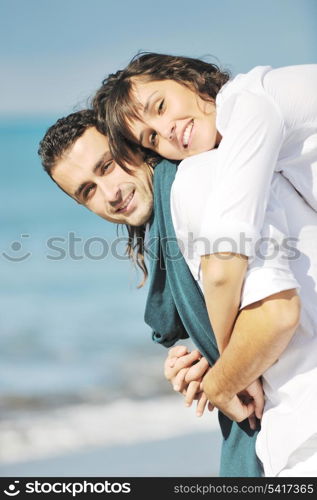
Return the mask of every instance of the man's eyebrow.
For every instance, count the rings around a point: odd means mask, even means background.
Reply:
[[[97,162],[93,168],[93,173],[95,173],[103,166],[106,161],[111,161],[112,159],[110,152],[111,151],[106,151]]]
[[[100,158],[93,167],[92,172],[95,173],[101,168],[106,161],[110,161],[112,159],[111,156],[110,151],[106,151]],[[85,181],[78,187],[73,196],[78,199],[82,191],[87,184],[87,181]]]

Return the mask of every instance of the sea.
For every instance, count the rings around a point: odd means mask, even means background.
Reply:
[[[163,365],[167,352],[163,347],[153,343],[150,329],[143,320],[147,288],[137,289],[141,278],[125,254],[126,235],[123,230],[89,212],[64,194],[43,171],[37,153],[39,141],[56,117],[10,117],[0,121],[1,180],[0,187],[1,210],[0,261],[0,464],[55,454],[92,444],[109,443],[149,438],[152,432],[151,421],[168,405],[173,392],[163,376]],[[173,418],[169,412],[169,420],[158,426],[163,434],[185,431],[190,424],[175,411]],[[129,416],[123,425],[122,415]]]

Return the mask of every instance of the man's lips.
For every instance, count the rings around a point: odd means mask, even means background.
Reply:
[[[189,120],[183,129],[180,137],[180,141],[179,141],[182,148],[188,148],[194,124],[194,120],[192,119],[190,120]]]
[[[129,206],[134,196],[135,191],[132,191],[126,198],[119,206],[116,210],[116,213],[123,213],[128,212],[129,208]]]

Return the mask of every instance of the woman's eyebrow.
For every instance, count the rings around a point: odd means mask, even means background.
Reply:
[[[144,146],[143,141],[144,137],[144,133],[145,132],[141,131],[139,139],[139,142],[141,146]]]
[[[158,90],[157,90],[153,92],[148,98],[144,106],[143,112],[144,114],[148,114],[149,112],[149,110],[151,106],[151,100],[153,96],[157,93],[158,93]]]

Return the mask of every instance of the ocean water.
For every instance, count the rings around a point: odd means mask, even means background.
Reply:
[[[38,429],[44,427],[52,411],[61,418],[64,409],[70,412],[79,406],[97,414],[101,405],[111,405],[124,400],[135,401],[164,396],[171,392],[162,374],[166,350],[152,342],[150,329],[142,322],[147,289],[136,290],[140,278],[124,254],[123,234],[118,239],[116,226],[97,217],[64,195],[42,170],[37,154],[38,144],[46,129],[55,119],[51,117],[47,119],[20,119],[0,120],[1,177],[0,190],[1,208],[0,265],[0,439],[4,446],[2,450],[2,461],[11,454],[7,450],[18,449],[25,438],[25,430],[30,422],[35,422]]]

